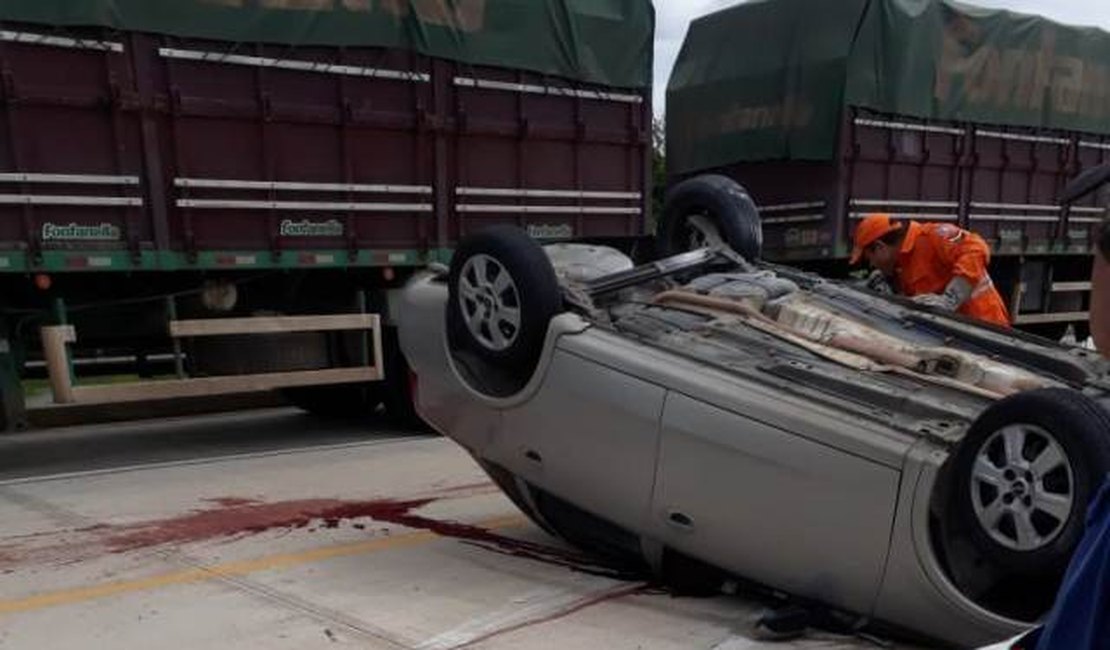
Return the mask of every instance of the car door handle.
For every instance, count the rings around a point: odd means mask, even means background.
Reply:
[[[673,527],[686,531],[692,531],[694,527],[694,523],[691,517],[679,511],[670,511],[667,516],[668,522]]]

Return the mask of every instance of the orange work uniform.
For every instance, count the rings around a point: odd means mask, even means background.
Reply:
[[[991,252],[988,244],[976,234],[945,223],[926,223],[910,222],[899,256],[897,275],[900,293],[910,297],[926,294],[942,294],[951,280],[958,276],[967,279],[973,288],[970,298],[958,309],[959,313],[977,319],[1008,327],[1010,323],[1008,311],[988,272]]]

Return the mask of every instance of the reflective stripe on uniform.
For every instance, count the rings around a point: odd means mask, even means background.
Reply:
[[[991,291],[994,287],[993,281],[989,275],[984,275],[980,281],[972,290],[970,297],[973,299],[978,297]]]

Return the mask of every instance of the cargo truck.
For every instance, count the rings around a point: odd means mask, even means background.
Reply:
[[[1017,326],[1059,339],[1071,325],[1084,338],[1089,307],[1092,236],[1105,215],[1106,189],[1069,209],[1059,197],[1069,179],[1110,159],[1110,34],[1096,29],[1065,26],[1045,19],[940,0],[766,0],[741,4],[693,21],[667,90],[667,160],[670,185],[706,174],[728,177],[744,186],[760,206],[765,256],[830,275],[846,276],[854,224],[871,212],[884,212],[900,219],[950,222],[983,235],[993,247],[992,276],[1008,301]],[[685,238],[689,214],[666,214],[665,231]]]
[[[311,411],[363,414],[383,403],[395,416],[410,416],[407,374],[389,315],[391,292],[425,264],[446,261],[459,237],[493,223],[516,223],[538,239],[620,240],[644,235],[650,193],[652,5],[649,0],[519,2],[511,0],[9,0],[0,5],[0,399],[0,429],[18,427],[24,419],[19,377],[36,364],[49,368],[56,400],[67,402],[127,400],[277,388]],[[85,370],[100,358],[165,359],[161,371],[174,377],[107,387],[83,384]]]

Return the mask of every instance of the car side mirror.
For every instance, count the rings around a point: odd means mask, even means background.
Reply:
[[[1070,205],[1099,188],[1110,181],[1110,162],[1085,171],[1069,183],[1064,190],[1061,197],[1063,204]]]

